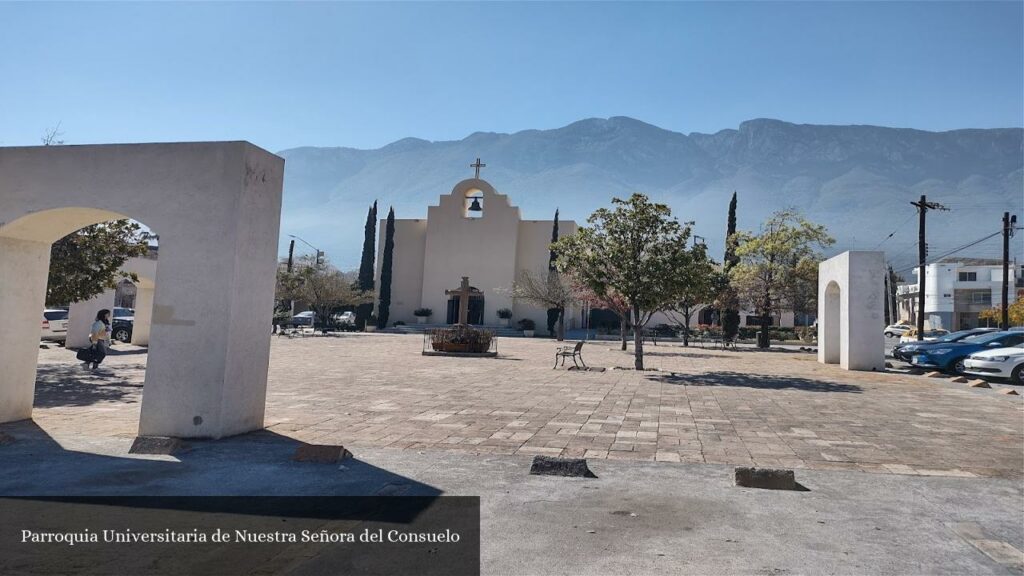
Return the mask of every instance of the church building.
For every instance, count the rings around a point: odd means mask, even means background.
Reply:
[[[453,324],[458,322],[460,294],[448,294],[458,291],[463,277],[467,277],[470,287],[468,323],[476,325],[495,326],[502,324],[496,311],[506,308],[513,310],[512,326],[525,317],[534,320],[538,334],[546,331],[546,311],[524,302],[514,302],[510,293],[513,283],[523,269],[540,274],[547,272],[553,224],[552,220],[522,220],[519,208],[479,175],[480,163],[477,159],[475,177],[461,181],[434,206],[428,206],[426,219],[395,219],[395,225],[389,326],[398,320],[412,325],[418,321],[413,312],[420,308],[430,308],[434,314],[427,321],[432,324]],[[376,284],[379,293],[381,267],[387,220],[381,219],[379,225]],[[566,329],[580,327],[579,310],[566,310]],[[570,220],[559,220],[559,236],[571,234],[577,230],[577,224]]]

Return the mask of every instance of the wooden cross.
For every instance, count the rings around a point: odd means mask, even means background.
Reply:
[[[464,325],[468,324],[468,311],[470,294],[472,294],[472,290],[469,284],[468,277],[462,277],[460,288],[455,290],[446,290],[446,295],[452,295],[459,296],[459,324]]]
[[[480,167],[486,167],[486,164],[481,163],[480,158],[476,158],[476,162],[469,166],[475,168],[475,178],[479,180],[480,172]]]

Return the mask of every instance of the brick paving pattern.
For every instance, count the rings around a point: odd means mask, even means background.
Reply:
[[[818,364],[813,354],[792,352],[726,351],[648,344],[647,366],[658,371],[620,370],[632,366],[632,356],[618,350],[615,342],[590,342],[583,348],[587,364],[608,368],[603,372],[552,370],[554,341],[501,338],[498,359],[422,357],[420,336],[352,334],[337,337],[273,338],[265,423],[270,431],[307,442],[422,450],[458,450],[476,453],[515,454],[865,471],[875,473],[1024,478],[1024,404],[1020,398],[914,376],[853,372]],[[94,374],[77,366],[70,352],[57,348],[41,351],[34,420],[52,435],[69,434],[135,436],[146,358],[142,351],[123,346],[124,354],[108,356],[105,373]]]

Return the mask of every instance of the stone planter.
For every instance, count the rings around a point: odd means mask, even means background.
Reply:
[[[374,332],[377,330],[377,326],[369,323],[365,326],[365,332]]]
[[[510,319],[506,318],[499,318],[499,325],[503,327],[509,327],[510,325]]]
[[[420,324],[425,324],[427,323],[428,317],[422,316],[417,316],[417,323]]]
[[[523,330],[523,334],[525,337],[532,338],[534,335],[534,330]]]

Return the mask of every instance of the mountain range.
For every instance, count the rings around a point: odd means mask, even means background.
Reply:
[[[430,141],[408,137],[378,149],[299,147],[278,152],[286,160],[282,239],[293,233],[325,250],[333,262],[346,269],[358,265],[367,206],[378,199],[381,219],[393,205],[398,218],[425,218],[427,209],[459,181],[474,174],[469,165],[478,156],[486,165],[481,175],[520,208],[525,219],[550,219],[557,207],[562,218],[582,222],[595,209],[637,191],[670,205],[680,221],[695,221],[694,232],[704,238],[716,259],[722,255],[728,199],[737,191],[739,229],[757,230],[759,223],[778,208],[797,207],[811,220],[826,225],[837,241],[827,254],[847,249],[882,249],[897,269],[916,263],[917,218],[912,202],[923,194],[951,209],[929,213],[928,255],[935,256],[998,230],[1003,210],[1020,215],[1024,206],[1024,132],[1021,128],[967,129],[940,132],[862,125],[839,126],[798,124],[759,118],[713,134],[673,132],[629,117],[589,118],[552,130],[526,130],[510,134],[478,132],[456,141]],[[1000,249],[997,237],[961,253],[966,256],[994,256]],[[1020,257],[1020,241],[1013,248]]]

